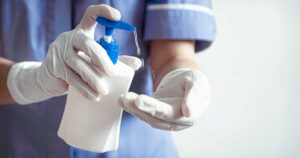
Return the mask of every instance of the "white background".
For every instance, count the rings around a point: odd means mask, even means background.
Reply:
[[[212,47],[197,56],[199,61],[205,70],[212,83],[213,89],[213,95],[209,109],[195,126],[184,131],[173,133],[174,139],[182,158],[300,158],[300,55],[300,0],[213,0],[217,20],[218,30],[217,38]]]

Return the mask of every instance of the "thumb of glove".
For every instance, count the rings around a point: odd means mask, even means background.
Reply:
[[[127,65],[133,69],[135,71],[139,69],[141,67],[142,63],[140,59],[136,57],[123,55],[124,56],[119,56],[119,61],[120,61]]]

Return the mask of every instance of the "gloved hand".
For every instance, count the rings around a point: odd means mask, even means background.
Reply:
[[[72,86],[89,99],[97,101],[100,99],[100,95],[105,95],[109,93],[105,82],[101,78],[105,75],[113,76],[115,72],[114,67],[105,50],[99,44],[94,41],[94,35],[96,24],[96,17],[101,16],[111,20],[119,20],[121,16],[119,11],[107,5],[96,5],[88,7],[83,18],[78,26],[74,30],[67,32],[61,34],[49,47],[47,55],[43,63],[39,62],[23,62],[13,65],[9,72],[7,86],[12,97],[18,104],[26,104],[41,101],[54,96],[58,96],[66,93],[69,84]],[[138,69],[140,62],[138,58],[130,57],[119,57],[122,61],[130,66],[134,69]],[[86,60],[82,55],[90,59],[90,61]]]
[[[126,111],[134,115],[143,120],[155,128],[167,130],[181,130],[189,127],[193,125],[194,123],[201,115],[204,112],[208,105],[211,93],[211,88],[210,83],[207,78],[203,73],[198,70],[186,69],[177,69],[170,72],[163,77],[152,97],[145,95],[137,95],[136,93],[130,92],[120,97],[120,101],[125,111]]]

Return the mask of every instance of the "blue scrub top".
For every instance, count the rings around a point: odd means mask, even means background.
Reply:
[[[195,51],[199,51],[208,47],[215,37],[216,30],[215,21],[211,6],[210,0],[152,0],[148,1],[136,0],[125,1],[121,0],[15,0],[2,0],[0,3],[0,56],[7,58],[16,62],[27,61],[43,61],[46,55],[48,46],[60,33],[73,29],[80,21],[86,8],[90,5],[95,4],[106,3],[120,10],[123,20],[136,26],[137,28],[139,41],[142,48],[142,55],[145,60],[145,67],[137,71],[132,85],[131,90],[138,93],[151,94],[152,90],[152,86],[151,71],[148,65],[147,45],[147,41],[159,39],[187,39],[196,41]],[[41,102],[23,106],[16,105],[4,106],[0,106],[0,158],[65,158],[69,157],[80,158],[151,158],[173,158],[178,157],[177,152],[172,142],[169,132],[151,128],[148,124],[125,112],[122,118],[120,141],[119,149],[116,151],[99,154],[84,151],[69,147],[57,136],[57,132],[63,112],[66,98],[66,96],[61,96]],[[121,54],[132,55],[136,55],[136,50],[133,35],[128,32],[115,30],[114,38],[120,45]],[[103,32],[103,28],[98,26],[96,32],[95,38],[98,39]]]

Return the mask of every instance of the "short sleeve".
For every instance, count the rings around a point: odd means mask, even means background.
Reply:
[[[175,40],[195,40],[196,44],[195,51],[198,52],[210,46],[214,40],[216,35],[216,24],[214,14],[210,0],[153,0],[147,2],[146,9],[146,14],[144,36],[144,40],[148,41],[151,40],[174,39]]]

